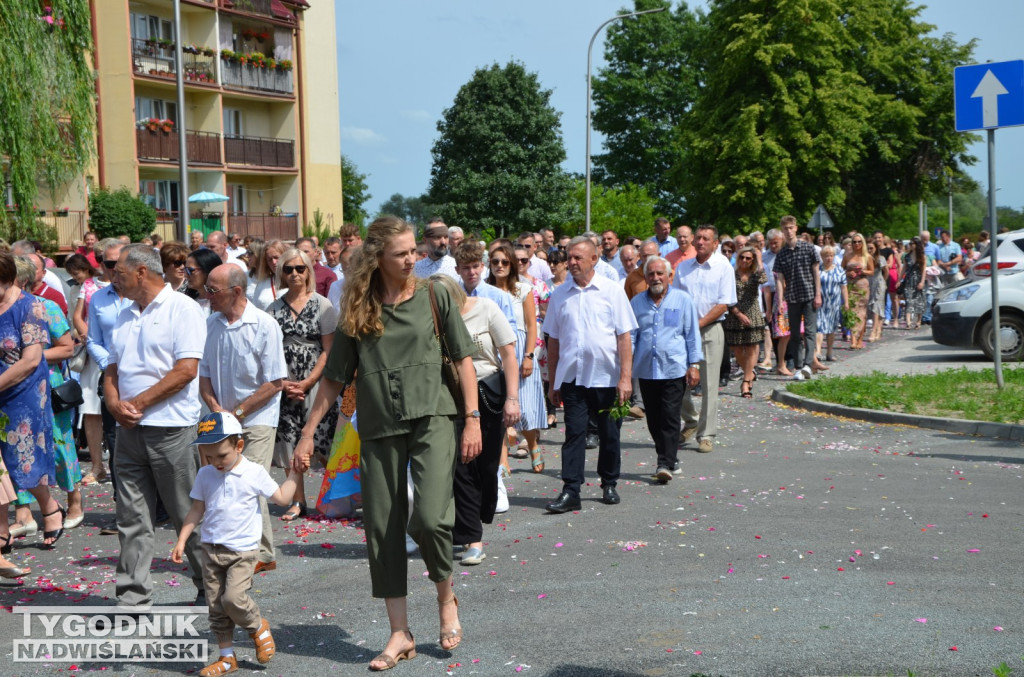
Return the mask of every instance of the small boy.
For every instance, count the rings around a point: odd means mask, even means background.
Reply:
[[[209,613],[209,624],[219,643],[220,657],[200,671],[200,677],[216,677],[237,671],[237,661],[233,649],[233,633],[236,625],[246,630],[255,643],[257,661],[266,665],[277,650],[268,625],[249,593],[258,556],[262,525],[259,503],[260,496],[281,506],[288,506],[296,489],[297,473],[291,469],[288,479],[279,487],[262,466],[243,457],[243,430],[238,420],[228,412],[213,412],[200,421],[195,442],[206,465],[200,468],[190,495],[193,501],[171,555],[172,562],[181,563],[186,540],[202,520],[200,554]]]

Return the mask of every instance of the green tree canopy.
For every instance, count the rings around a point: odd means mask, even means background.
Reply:
[[[559,114],[549,105],[551,90],[542,90],[536,74],[528,73],[521,63],[511,62],[503,67],[497,65],[477,70],[469,82],[461,87],[452,106],[445,110],[437,126],[440,136],[432,148],[433,162],[428,200],[448,223],[486,236],[503,233],[517,233],[567,221],[571,180],[559,166],[566,156],[561,136]]]
[[[905,0],[781,0],[772,4],[747,0],[712,0],[703,50],[706,63],[704,87],[679,134],[690,154],[674,167],[692,219],[716,220],[745,229],[762,226],[788,212],[807,217],[820,202],[840,221],[856,221],[925,195],[948,170],[959,172],[963,163],[972,161],[965,151],[970,138],[952,131],[952,67],[969,59],[973,45],[959,46],[950,39],[933,40],[925,37],[932,27],[915,20],[920,10]]]
[[[706,26],[703,17],[689,10],[683,1],[676,10],[626,19],[610,24],[605,50],[606,65],[593,79],[593,127],[605,135],[606,152],[593,157],[595,179],[606,186],[620,186],[630,183],[645,186],[663,211],[678,214],[683,210],[682,194],[670,175],[674,166],[689,154],[676,133],[687,112],[697,99],[703,64],[700,48]],[[670,0],[635,0],[635,11],[671,6]]]
[[[627,236],[650,237],[653,231],[653,221],[659,214],[655,199],[646,190],[630,182],[619,188],[609,188],[596,184],[592,185],[591,198],[591,230],[600,234],[606,230],[613,230],[622,238]],[[560,234],[576,235],[583,232],[585,221],[585,207],[586,189],[584,180],[576,179],[571,196],[573,215],[561,228],[554,229]]]
[[[353,161],[342,154],[341,161],[343,208],[343,221],[347,223],[354,223],[360,226],[364,226],[368,213],[364,206],[372,197],[368,192],[367,175],[359,172],[357,166]]]
[[[392,215],[397,216],[409,222],[422,226],[427,223],[434,213],[433,209],[426,201],[424,196],[412,197],[406,197],[399,193],[395,193],[387,200],[381,204],[377,216],[386,215]]]
[[[23,223],[34,224],[33,209],[41,183],[53,190],[84,170],[92,155],[95,114],[91,49],[90,9],[88,0],[51,0],[47,11],[39,0],[4,0],[0,18],[0,148],[13,199],[11,207]],[[17,238],[23,233],[8,233]]]
[[[90,227],[100,239],[128,235],[132,242],[138,242],[152,233],[156,225],[156,210],[127,188],[123,187],[115,190],[100,188],[91,192],[89,198],[89,207]]]

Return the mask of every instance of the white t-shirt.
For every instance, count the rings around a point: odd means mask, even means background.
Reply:
[[[478,381],[498,371],[501,365],[498,347],[516,343],[516,335],[510,324],[497,304],[487,298],[475,297],[476,301],[473,307],[462,316],[464,322],[476,347],[472,357]]]
[[[206,337],[206,316],[198,304],[186,295],[173,291],[168,283],[143,311],[135,301],[122,308],[116,319],[109,361],[117,364],[119,393],[122,400],[129,400],[150,388],[166,376],[180,359],[202,359],[204,352]],[[139,426],[183,427],[197,424],[200,417],[200,405],[198,377],[179,391],[145,410]]]
[[[224,546],[236,552],[243,552],[257,549],[262,535],[262,515],[259,502],[259,497],[268,498],[277,491],[278,486],[263,467],[242,456],[236,466],[230,470],[222,472],[211,465],[200,467],[190,494],[190,498],[205,502],[205,510],[201,527],[200,539],[202,543]]]

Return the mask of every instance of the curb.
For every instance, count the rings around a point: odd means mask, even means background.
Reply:
[[[903,413],[865,409],[824,402],[793,394],[784,389],[772,389],[771,400],[789,406],[819,413],[883,424],[896,424],[943,431],[953,433],[1016,441],[1024,441],[1024,425],[960,419],[950,419]]]

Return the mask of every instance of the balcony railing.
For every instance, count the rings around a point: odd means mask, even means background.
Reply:
[[[260,67],[247,63],[243,64],[233,60],[222,59],[222,72],[223,82],[225,86],[283,94],[293,94],[293,89],[292,71],[283,69]]]
[[[232,9],[236,11],[260,15],[273,18],[286,20],[290,19],[289,13],[281,5],[278,11],[275,11],[271,0],[230,0],[221,2],[221,6]]]
[[[228,231],[251,235],[259,237],[266,241],[273,239],[292,240],[299,237],[298,214],[283,214],[279,215],[254,213],[228,213]]]
[[[294,141],[257,137],[239,137],[225,136],[224,143],[225,160],[229,164],[234,164],[292,168],[295,164]]]
[[[176,78],[175,48],[162,46],[159,41],[132,38],[132,49],[133,69],[136,73],[172,79]],[[211,54],[183,52],[183,76],[186,82],[216,83],[215,51],[210,49]]]
[[[160,129],[152,131],[143,127],[136,130],[137,157],[142,160],[176,162],[179,158],[179,132],[175,131],[165,132]],[[186,151],[189,164],[222,164],[219,133],[193,131],[189,130],[186,134]]]

